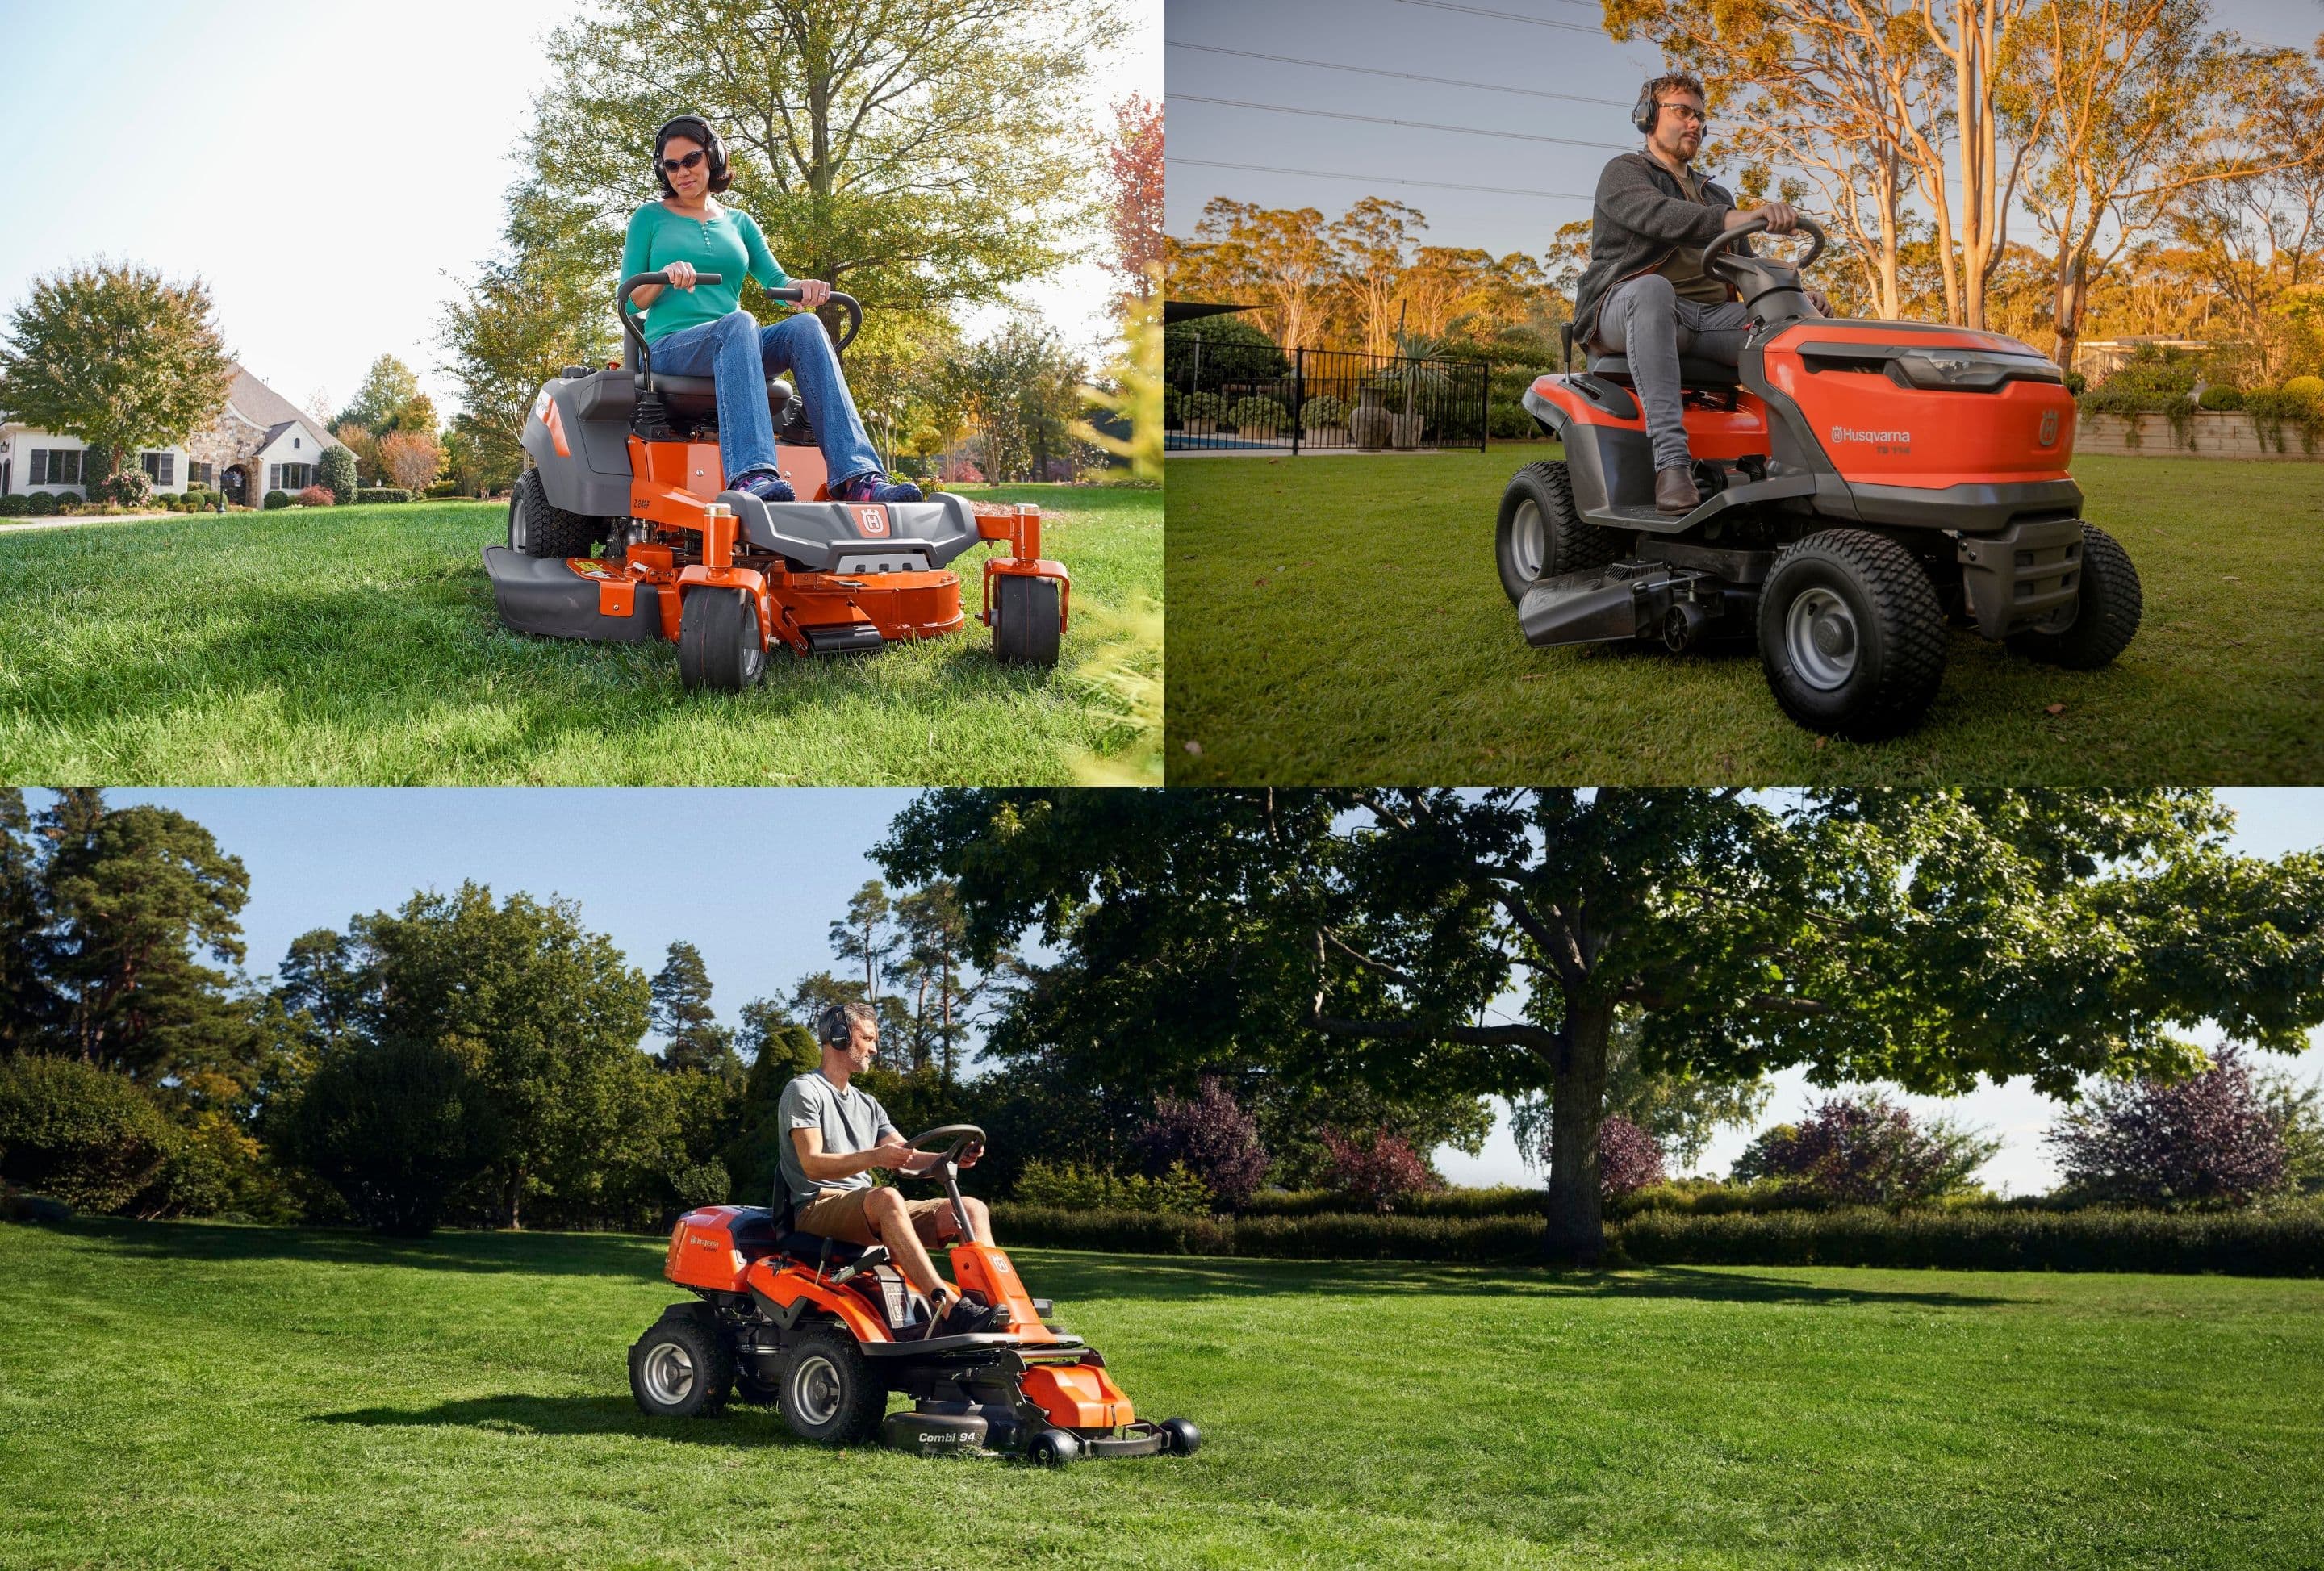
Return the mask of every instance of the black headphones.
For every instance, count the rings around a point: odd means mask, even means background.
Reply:
[[[820,1044],[843,1048],[850,1042],[852,1034],[844,1005],[833,1005],[825,1009],[819,1018],[817,1027],[817,1039]]]
[[[1632,112],[1631,122],[1642,134],[1651,134],[1658,116],[1659,106],[1653,91],[1655,79],[1649,79],[1643,87]]]
[[[683,131],[688,138],[700,143],[706,154],[711,190],[723,190],[730,184],[727,156],[720,137],[707,121],[698,115],[686,114],[672,118],[656,132],[650,162],[655,180],[663,195],[676,194],[660,164],[666,142],[674,132]]]

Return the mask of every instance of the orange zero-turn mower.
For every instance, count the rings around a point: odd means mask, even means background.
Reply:
[[[664,1275],[696,1296],[669,1307],[629,1352],[632,1389],[640,1409],[650,1416],[693,1417],[718,1412],[732,1395],[777,1406],[791,1430],[807,1440],[845,1446],[872,1439],[920,1454],[1008,1454],[1057,1466],[1083,1457],[1194,1453],[1202,1437],[1187,1419],[1140,1420],[1098,1353],[1047,1319],[1051,1305],[1030,1297],[1004,1252],[964,1241],[949,1249],[954,1285],[1001,1311],[995,1330],[927,1339],[930,1306],[891,1264],[885,1246],[863,1248],[798,1232],[765,1208],[715,1206],[687,1213],[673,1229]],[[957,1157],[983,1132],[970,1124],[928,1129],[909,1143],[942,1156],[930,1173],[942,1178],[961,1240],[973,1237],[958,1185]],[[913,1405],[889,1415],[885,1409],[891,1391],[910,1397]]]
[[[1921,323],[1824,319],[1811,308],[1798,281],[1824,248],[1821,228],[1802,219],[1813,245],[1796,265],[1730,250],[1737,239],[1766,229],[1764,217],[1730,229],[1703,250],[1705,270],[1738,288],[1752,323],[1738,367],[1681,356],[1682,406],[1700,504],[1677,516],[1655,510],[1654,456],[1626,356],[1590,355],[1585,373],[1539,376],[1523,400],[1540,425],[1564,443],[1564,461],[1528,466],[1508,486],[1498,515],[1497,565],[1525,637],[1534,645],[1651,640],[1679,652],[1718,638],[1755,639],[1775,700],[1797,723],[1858,738],[1897,734],[1914,725],[1939,690],[1950,619],[2032,659],[2078,670],[2111,663],[2138,631],[2144,602],[2137,570],[2114,539],[2081,519],[2083,495],[2068,472],[2077,410],[2058,366],[2026,344],[1997,333]]]
[[[768,652],[781,646],[798,655],[872,652],[893,642],[952,634],[964,624],[960,578],[945,565],[981,541],[1004,548],[984,562],[980,618],[991,627],[996,655],[1005,662],[1054,667],[1068,612],[1069,576],[1060,562],[1041,558],[1038,508],[982,504],[946,493],[918,504],[858,504],[833,501],[816,439],[788,383],[768,380],[779,470],[801,501],[776,504],[724,488],[713,378],[659,374],[625,301],[637,288],[668,282],[653,271],[625,279],[615,299],[626,344],[623,364],[600,371],[570,365],[539,391],[521,437],[530,462],[512,493],[507,546],[486,547],[483,556],[503,623],[520,633],[613,642],[676,641],[682,682],[689,688],[742,689],[763,678]],[[851,318],[840,350],[861,330],[862,309],[849,295],[831,294]],[[797,286],[768,291],[778,300],[798,300]]]

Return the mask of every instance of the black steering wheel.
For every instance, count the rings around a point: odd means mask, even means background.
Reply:
[[[969,1146],[982,1146],[985,1142],[985,1132],[978,1126],[962,1123],[932,1127],[906,1141],[914,1151],[941,1153],[940,1166],[945,1162],[954,1162]]]
[[[1702,263],[1706,272],[1711,271],[1714,259],[1723,259],[1725,252],[1738,240],[1766,231],[1768,219],[1762,214],[1724,231],[1703,247]],[[1802,273],[1822,255],[1826,244],[1824,230],[1811,218],[1800,214],[1796,219],[1796,228],[1811,236],[1812,243],[1807,254],[1796,263],[1784,264]]]

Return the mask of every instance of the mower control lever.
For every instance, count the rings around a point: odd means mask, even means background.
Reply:
[[[827,297],[829,302],[839,306],[848,313],[849,319],[845,331],[834,342],[834,354],[844,352],[860,332],[863,313],[860,304],[853,296],[834,290]],[[801,304],[802,292],[798,286],[790,285],[767,291],[770,299]]]

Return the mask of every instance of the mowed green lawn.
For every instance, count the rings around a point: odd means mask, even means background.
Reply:
[[[1001,667],[976,615],[984,549],[959,559],[970,622],[961,634],[853,660],[771,659],[767,681],[743,695],[682,693],[674,644],[611,645],[525,637],[501,627],[479,550],[505,538],[505,504],[454,502],[167,520],[39,531],[0,528],[0,780],[166,784],[355,783],[804,783],[1069,781],[1087,758],[1118,755],[1135,740],[1109,676],[1126,665],[1158,675],[1163,502],[1159,491],[1033,486],[976,493],[1045,508],[1044,549],[1074,574],[1070,627],[1055,672]]]
[[[676,1293],[659,1280],[659,1241],[601,1235],[448,1234],[424,1244],[220,1225],[97,1223],[0,1232],[0,1566],[2316,1566],[2324,1546],[2324,1281],[1797,1270],[1671,1270],[1589,1275],[1020,1252],[1027,1280],[1100,1349],[1143,1414],[1194,1418],[1207,1437],[1195,1457],[1084,1463],[1069,1471],[800,1445],[765,1410],[675,1424],[641,1418],[626,1391],[625,1348]]]
[[[2098,673],[2068,672],[2026,661],[1961,628],[1951,633],[1943,686],[1923,725],[1905,737],[1868,744],[1820,739],[1781,715],[1752,648],[1675,656],[1640,645],[1534,650],[1524,643],[1494,568],[1498,500],[1517,468],[1561,455],[1553,444],[1506,444],[1481,455],[1171,461],[1172,653],[1167,674],[1168,771],[1172,782],[1479,783],[1521,782],[2261,783],[2324,780],[2324,463],[2083,457],[2075,466],[2089,519],[2119,539],[2141,571],[2146,604],[2144,628],[2119,663]]]

